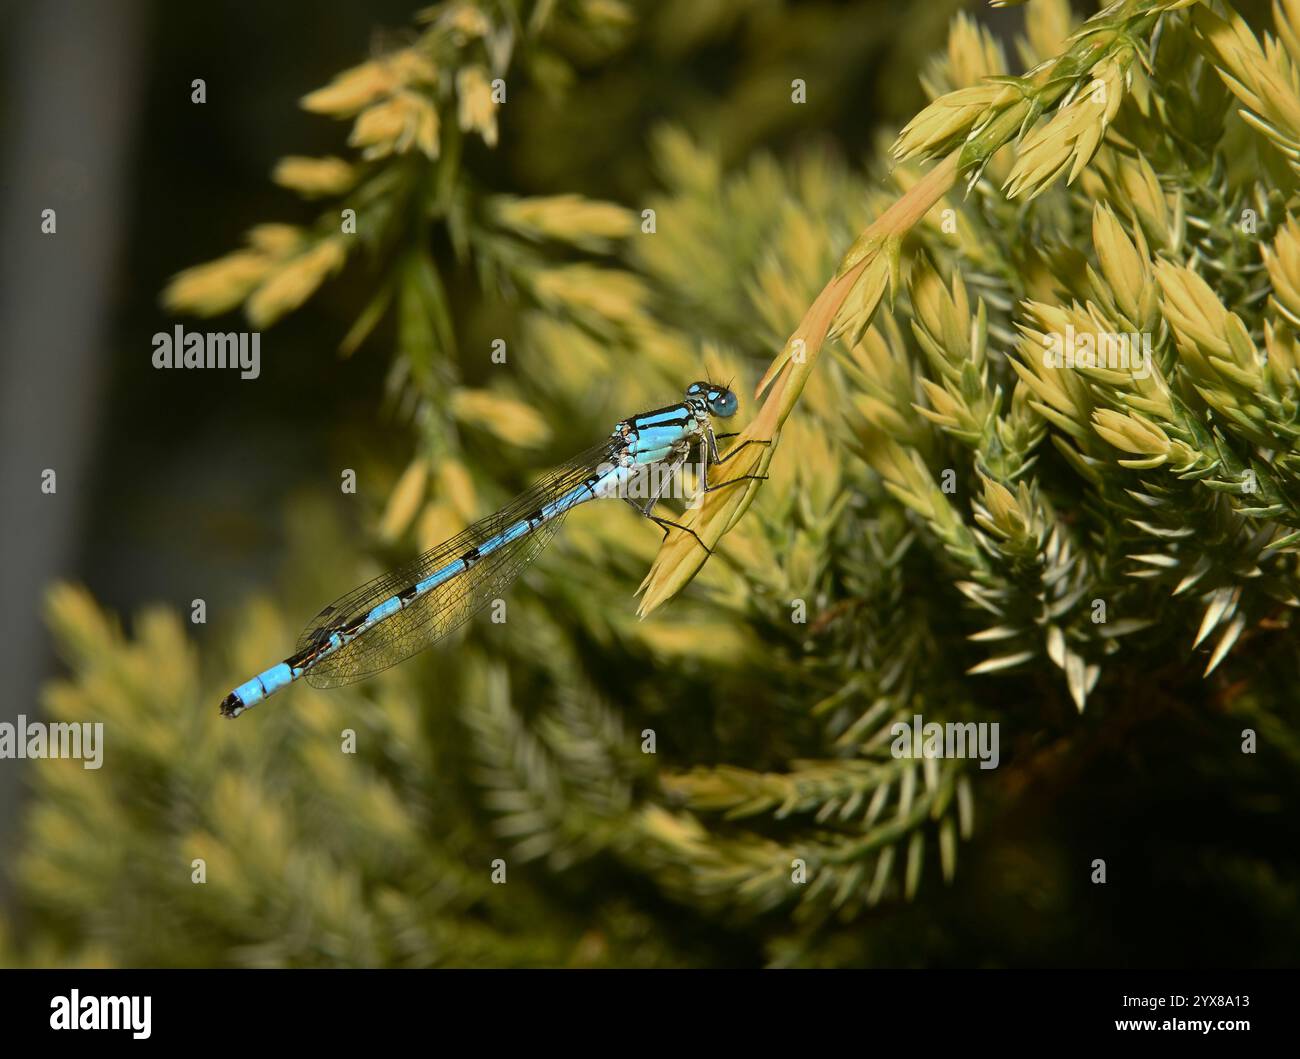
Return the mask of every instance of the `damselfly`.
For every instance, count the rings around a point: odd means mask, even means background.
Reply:
[[[663,491],[652,491],[646,499],[628,496],[627,483],[648,469],[680,470],[692,451],[699,451],[700,490],[706,492],[763,476],[743,475],[714,484],[708,481],[708,466],[723,464],[748,444],[769,444],[751,439],[720,456],[710,417],[729,418],[737,412],[738,400],[730,388],[699,381],[688,386],[684,400],[619,422],[608,440],[567,462],[505,507],[397,570],[364,584],[323,609],[304,630],[293,655],[236,688],[221,702],[222,715],[234,717],[302,677],[318,689],[340,686],[369,677],[421,651],[461,626],[509,585],[548,542],[565,515],[583,502],[608,497],[621,497],[667,532],[674,528],[695,536],[692,529],[653,513]]]

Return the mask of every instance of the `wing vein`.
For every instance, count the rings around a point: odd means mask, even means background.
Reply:
[[[314,687],[327,688],[352,683],[395,665],[459,628],[492,599],[499,596],[549,542],[563,520],[567,509],[482,557],[465,570],[414,599],[337,650],[325,655],[306,669],[305,678]],[[376,606],[414,586],[578,486],[612,458],[612,444],[607,441],[569,460],[501,509],[401,567],[361,585],[321,610],[308,624],[298,641],[298,651],[307,651],[335,632],[368,615]]]

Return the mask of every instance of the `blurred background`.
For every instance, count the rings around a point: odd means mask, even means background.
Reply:
[[[304,145],[330,146],[332,130],[296,108],[305,87],[366,56],[367,41],[385,18],[398,25],[410,16],[410,5],[337,5],[323,18],[308,4],[269,10],[252,3],[183,8],[167,4],[70,2],[7,4],[12,28],[5,45],[5,182],[3,304],[3,476],[9,495],[3,529],[8,554],[24,558],[5,565],[4,599],[25,616],[4,649],[5,669],[14,675],[5,715],[33,714],[41,681],[53,672],[54,653],[41,613],[45,591],[56,578],[81,582],[110,607],[123,613],[153,600],[181,604],[200,593],[216,607],[232,605],[275,565],[278,533],[272,511],[260,519],[255,505],[311,471],[312,453],[367,412],[380,392],[383,366],[327,358],[311,371],[314,351],[338,346],[329,320],[304,318],[285,326],[298,331],[263,361],[265,386],[240,386],[224,373],[162,373],[152,368],[152,335],[174,326],[158,299],[170,274],[219,250],[254,219],[285,204],[268,177],[286,120]],[[16,841],[24,764],[11,762],[2,772],[6,849]],[[58,492],[49,504],[20,483],[47,467],[58,472]],[[57,235],[46,237],[30,218],[56,209]],[[191,103],[191,81],[201,77],[211,86],[208,104]],[[311,66],[310,72],[284,60],[294,53]]]
[[[743,400],[858,229],[894,190],[882,148],[955,69],[935,66],[960,5],[756,0],[444,4],[424,16],[400,0],[193,4],[46,0],[6,4],[0,346],[0,469],[4,500],[4,714],[105,721],[105,767],[95,773],[70,762],[0,762],[1,956],[15,964],[595,966],[894,965],[1276,961],[1295,941],[1239,882],[1251,873],[1275,909],[1293,908],[1295,876],[1204,850],[1194,822],[1205,814],[1177,756],[1129,773],[1122,746],[1102,747],[1091,799],[1056,777],[1049,811],[1022,806],[964,850],[954,885],[944,886],[934,856],[915,896],[905,853],[831,868],[819,895],[792,899],[785,884],[801,840],[780,813],[741,832],[710,810],[706,769],[744,766],[765,774],[828,752],[811,707],[840,685],[792,645],[783,601],[803,594],[829,607],[855,571],[825,582],[843,495],[866,495],[826,431],[810,424],[733,562],[712,564],[692,594],[639,624],[632,595],[659,542],[631,513],[571,518],[561,541],[511,595],[506,626],[479,623],[449,646],[346,692],[291,691],[233,725],[217,719],[220,696],[290,650],[300,625],[326,601],[492,509],[536,473],[600,437],[618,417],[674,400],[693,377],[734,373]],[[334,78],[363,64],[435,102],[438,149],[347,138],[372,89]],[[252,246],[259,280],[333,242],[339,207],[360,204],[358,249],[303,281],[312,295],[252,303],[228,271],[179,273]],[[152,336],[180,322],[190,329],[261,331],[261,374],[154,370]],[[970,38],[1024,65],[1022,12],[976,8]],[[1129,883],[1097,898],[1074,866],[1100,847],[1141,861]],[[1169,789],[1173,847],[1147,853],[1151,788]],[[270,178],[285,156],[346,160],[336,192],[326,171]],[[468,70],[506,78],[508,102],[485,105]],[[754,789],[750,812],[778,808],[785,795]],[[656,210],[658,234],[638,240],[646,207]],[[422,73],[401,65],[410,52],[436,56]],[[338,752],[343,729],[359,733],[357,755]],[[339,491],[342,469],[358,471],[357,495]],[[39,491],[43,469],[57,470],[57,494]],[[57,234],[41,233],[43,209],[57,211]],[[1039,694],[1013,685],[1009,710]],[[511,353],[503,366],[489,356],[498,337]],[[807,103],[792,103],[792,80],[806,81]],[[819,841],[825,814],[799,825]],[[333,83],[310,112],[299,101]]]

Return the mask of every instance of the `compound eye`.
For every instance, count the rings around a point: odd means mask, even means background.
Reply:
[[[715,415],[724,418],[734,415],[738,409],[738,399],[732,391],[724,389],[716,389],[709,394],[710,411]]]

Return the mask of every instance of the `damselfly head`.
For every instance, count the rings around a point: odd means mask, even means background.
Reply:
[[[703,397],[710,414],[720,418],[728,418],[736,414],[738,407],[738,399],[733,391],[726,387],[704,381],[698,381],[691,384],[686,391],[687,397]]]

